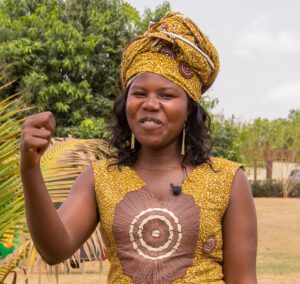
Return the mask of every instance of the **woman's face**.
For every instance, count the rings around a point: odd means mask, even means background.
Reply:
[[[159,149],[179,141],[179,135],[181,132],[188,115],[188,98],[184,90],[176,84],[161,76],[150,72],[144,72],[137,77],[131,84],[128,93],[126,105],[126,114],[128,123],[136,138],[141,144],[143,146],[153,149]]]

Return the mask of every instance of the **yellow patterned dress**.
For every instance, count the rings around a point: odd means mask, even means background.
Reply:
[[[109,160],[98,161],[93,164],[95,189],[103,237],[107,250],[108,258],[111,264],[108,276],[108,283],[120,284],[124,283],[151,284],[186,283],[224,283],[222,269],[223,254],[222,247],[222,219],[229,203],[231,187],[235,174],[240,165],[236,163],[220,158],[212,158],[213,170],[207,163],[197,167],[186,177],[182,185],[182,193],[177,196],[173,196],[164,201],[159,201],[145,188],[146,184],[140,176],[130,167],[125,166],[120,169],[116,166],[108,167]]]

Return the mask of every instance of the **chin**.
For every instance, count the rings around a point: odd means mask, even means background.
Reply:
[[[167,139],[163,139],[162,137],[157,137],[157,139],[156,140],[153,136],[150,140],[148,136],[147,139],[138,139],[139,142],[142,148],[143,147],[152,150],[160,150],[171,145],[175,141]]]
[[[163,147],[165,143],[163,141],[159,140],[153,140],[149,141],[149,140],[146,141],[142,139],[140,140],[138,140],[141,145],[141,147],[150,148],[148,149],[154,150],[158,150]]]

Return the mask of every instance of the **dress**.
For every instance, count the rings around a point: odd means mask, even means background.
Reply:
[[[97,161],[93,165],[95,190],[100,218],[103,239],[106,246],[108,258],[111,264],[108,276],[108,283],[166,284],[171,283],[224,283],[222,269],[223,254],[222,247],[222,219],[229,203],[231,187],[236,172],[241,165],[221,158],[212,158],[213,169],[207,164],[202,164],[191,171],[182,184],[182,193],[165,201],[158,201],[145,187],[145,183],[137,173],[129,167],[125,166],[120,169],[116,166],[107,168],[108,160]]]

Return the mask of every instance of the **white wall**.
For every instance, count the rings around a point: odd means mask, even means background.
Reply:
[[[300,166],[295,163],[280,162],[276,161],[277,162],[273,162],[273,169],[272,178],[275,179],[279,180],[283,180],[287,178],[291,172],[293,170],[296,168],[300,167]],[[265,180],[266,178],[266,169],[264,168],[257,168],[257,180]],[[254,169],[250,167],[246,169],[246,173],[249,179],[250,180],[254,180]]]

